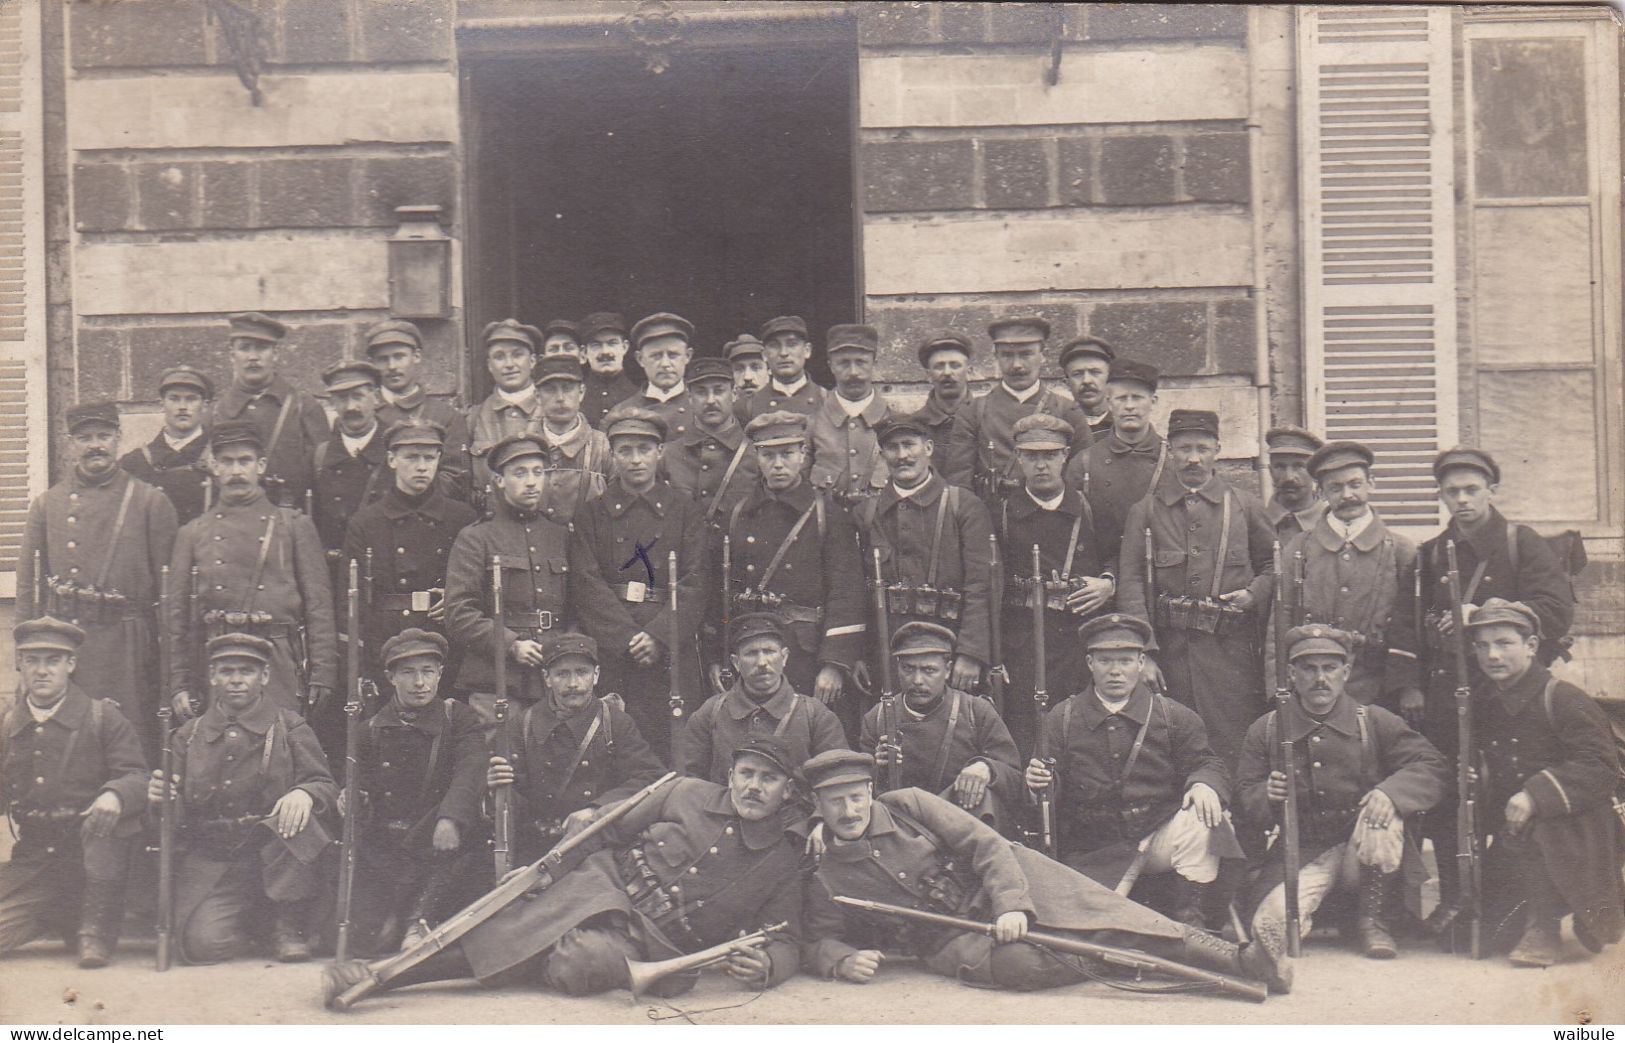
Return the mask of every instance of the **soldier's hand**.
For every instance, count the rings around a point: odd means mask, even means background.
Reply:
[[[341,788],[336,799],[336,808],[341,818],[348,816],[348,808],[347,791]]]
[[[173,696],[171,706],[173,712],[178,718],[188,719],[199,715],[199,711],[190,692],[186,691],[180,691]]]
[[[867,692],[873,692],[873,686],[871,672],[867,660],[859,659],[852,669],[853,678],[856,685]]]
[[[460,846],[460,833],[456,822],[449,818],[439,818],[432,835],[432,845],[434,850],[442,853],[456,851]]]
[[[313,711],[326,705],[332,695],[332,690],[329,686],[312,683],[309,687],[309,705]]]
[[[432,597],[431,603],[427,613],[428,618],[433,621],[443,621],[445,617],[445,587],[435,587],[428,590]]]
[[[639,631],[628,642],[627,650],[630,657],[641,666],[653,666],[660,657],[662,652],[662,645],[647,632]]]
[[[1067,609],[1074,615],[1084,615],[1095,611],[1105,606],[1115,594],[1116,588],[1115,581],[1107,577],[1089,577],[1082,580],[1082,586],[1068,594],[1066,600]]]
[[[972,691],[980,681],[981,673],[981,666],[974,658],[962,654],[956,656],[950,678],[950,683],[952,687],[965,691]]]
[[[1527,792],[1520,790],[1509,799],[1505,809],[1505,819],[1511,835],[1518,836],[1532,820],[1535,808],[1533,800]]]
[[[1268,777],[1266,785],[1266,794],[1269,801],[1276,803],[1284,803],[1288,793],[1285,774],[1279,771],[1272,771]]]
[[[841,959],[835,967],[835,976],[842,980],[864,985],[874,978],[884,959],[884,954],[877,950],[860,950]]]
[[[510,762],[501,756],[491,756],[489,763],[486,779],[488,788],[494,789],[504,786],[512,785],[515,780],[515,771]]]
[[[826,707],[831,707],[843,692],[844,680],[841,669],[831,664],[824,664],[816,676],[813,695]]]
[[[878,767],[889,767],[894,761],[900,768],[903,762],[903,754],[900,746],[892,742],[889,735],[881,735],[874,753]]]
[[[1240,609],[1246,610],[1251,608],[1256,601],[1252,591],[1245,589],[1220,594],[1220,600]]]
[[[1024,774],[1024,781],[1027,788],[1036,792],[1048,788],[1053,782],[1053,773],[1041,759],[1035,757],[1030,759]]]
[[[729,976],[744,984],[752,986],[764,986],[771,972],[772,962],[764,949],[754,945],[747,947],[743,947],[730,953],[725,964],[725,969]]]
[[[1424,723],[1426,710],[1424,693],[1417,687],[1408,687],[1400,691],[1398,702],[1399,712],[1408,725],[1415,729],[1420,729]]]
[[[164,774],[161,770],[154,770],[149,779],[147,790],[147,796],[150,803],[155,804],[161,804],[165,799],[166,795],[165,791]],[[168,787],[170,797],[177,796],[181,776],[177,775]]]
[[[1166,681],[1163,673],[1155,659],[1148,655],[1142,673],[1142,678],[1146,684],[1154,690],[1160,692],[1166,692]]]
[[[954,799],[961,807],[968,810],[976,808],[981,804],[992,778],[992,772],[986,762],[978,760],[973,762],[962,769],[954,783]]]
[[[1001,944],[1009,944],[1020,940],[1028,934],[1029,924],[1027,913],[1020,911],[1012,911],[1001,914],[996,920],[994,926],[994,939]]]
[[[723,681],[723,669],[720,663],[712,663],[706,669],[707,679],[713,693],[721,694],[726,691]]]
[[[1223,820],[1223,806],[1217,792],[1205,783],[1195,783],[1188,788],[1184,795],[1182,807],[1192,809],[1203,826],[1207,828],[1216,828]]]
[[[596,808],[588,807],[576,811],[565,817],[561,823],[564,838],[567,839],[582,831],[594,821],[598,813]]]
[[[1361,798],[1360,806],[1364,809],[1362,815],[1369,826],[1376,829],[1387,829],[1397,812],[1389,796],[1380,789],[1372,789]]]
[[[123,808],[122,801],[118,794],[110,790],[103,790],[82,814],[85,820],[82,825],[82,836],[86,838],[100,838],[109,835],[121,816]]]
[[[528,639],[517,639],[513,644],[511,651],[513,659],[521,665],[533,668],[541,668],[545,663],[541,644]]]
[[[827,845],[824,822],[815,820],[811,824],[804,849],[804,853],[815,858],[821,857],[826,849]]]
[[[1455,626],[1454,613],[1448,611],[1440,613],[1437,619],[1436,624],[1438,630],[1441,635],[1447,638],[1453,635]]]
[[[309,793],[302,789],[293,789],[282,796],[273,807],[274,828],[278,835],[284,839],[291,838],[303,830],[310,820],[314,800]]]

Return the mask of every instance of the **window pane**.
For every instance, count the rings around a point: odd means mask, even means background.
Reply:
[[[1581,196],[1588,194],[1585,95],[1585,43],[1579,39],[1483,39],[1472,41],[1476,178],[1475,191],[1481,197]]]
[[[1527,364],[1534,356],[1544,363],[1591,363],[1595,356],[1593,320],[1592,237],[1589,205],[1547,205],[1479,207],[1474,209],[1474,285],[1475,347],[1479,364]]]
[[[1595,376],[1591,371],[1493,372],[1479,373],[1478,399],[1481,446],[1496,456],[1504,475],[1497,502],[1505,516],[1518,521],[1584,521],[1597,519],[1597,433],[1594,417]]]

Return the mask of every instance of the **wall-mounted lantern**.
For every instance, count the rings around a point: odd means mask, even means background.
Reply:
[[[390,305],[391,314],[398,318],[427,319],[449,318],[451,311],[451,237],[441,228],[440,219],[444,208],[437,205],[408,205],[394,208],[400,224],[388,241]]]

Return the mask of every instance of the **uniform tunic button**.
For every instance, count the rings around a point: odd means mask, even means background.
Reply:
[[[36,785],[43,785],[46,780],[42,777],[36,777],[34,781]]]
[[[709,853],[714,855],[718,853],[719,849],[715,846],[709,847]]]
[[[1322,763],[1318,761],[1314,761],[1316,762],[1312,762],[1312,767],[1317,768],[1322,767]]]
[[[656,847],[664,847],[666,843],[662,840],[656,842]]]
[[[687,872],[691,875],[697,875],[699,871],[697,866],[690,866]]]
[[[68,549],[75,549],[77,545],[76,541],[69,540],[66,544]]]
[[[725,835],[731,835],[734,833],[734,829],[731,825],[725,828]]]
[[[906,879],[907,875],[905,871],[899,871],[897,875],[899,879]]]
[[[755,538],[751,535],[747,535],[746,540],[747,543],[755,543]]]

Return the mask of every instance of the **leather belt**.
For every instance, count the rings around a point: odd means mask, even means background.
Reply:
[[[555,620],[554,614],[546,609],[535,611],[508,611],[503,614],[503,625],[516,630],[548,630],[553,628]]]
[[[374,595],[373,604],[375,608],[391,611],[414,612],[427,612],[437,595],[434,591],[414,591],[405,593],[391,593]]]

